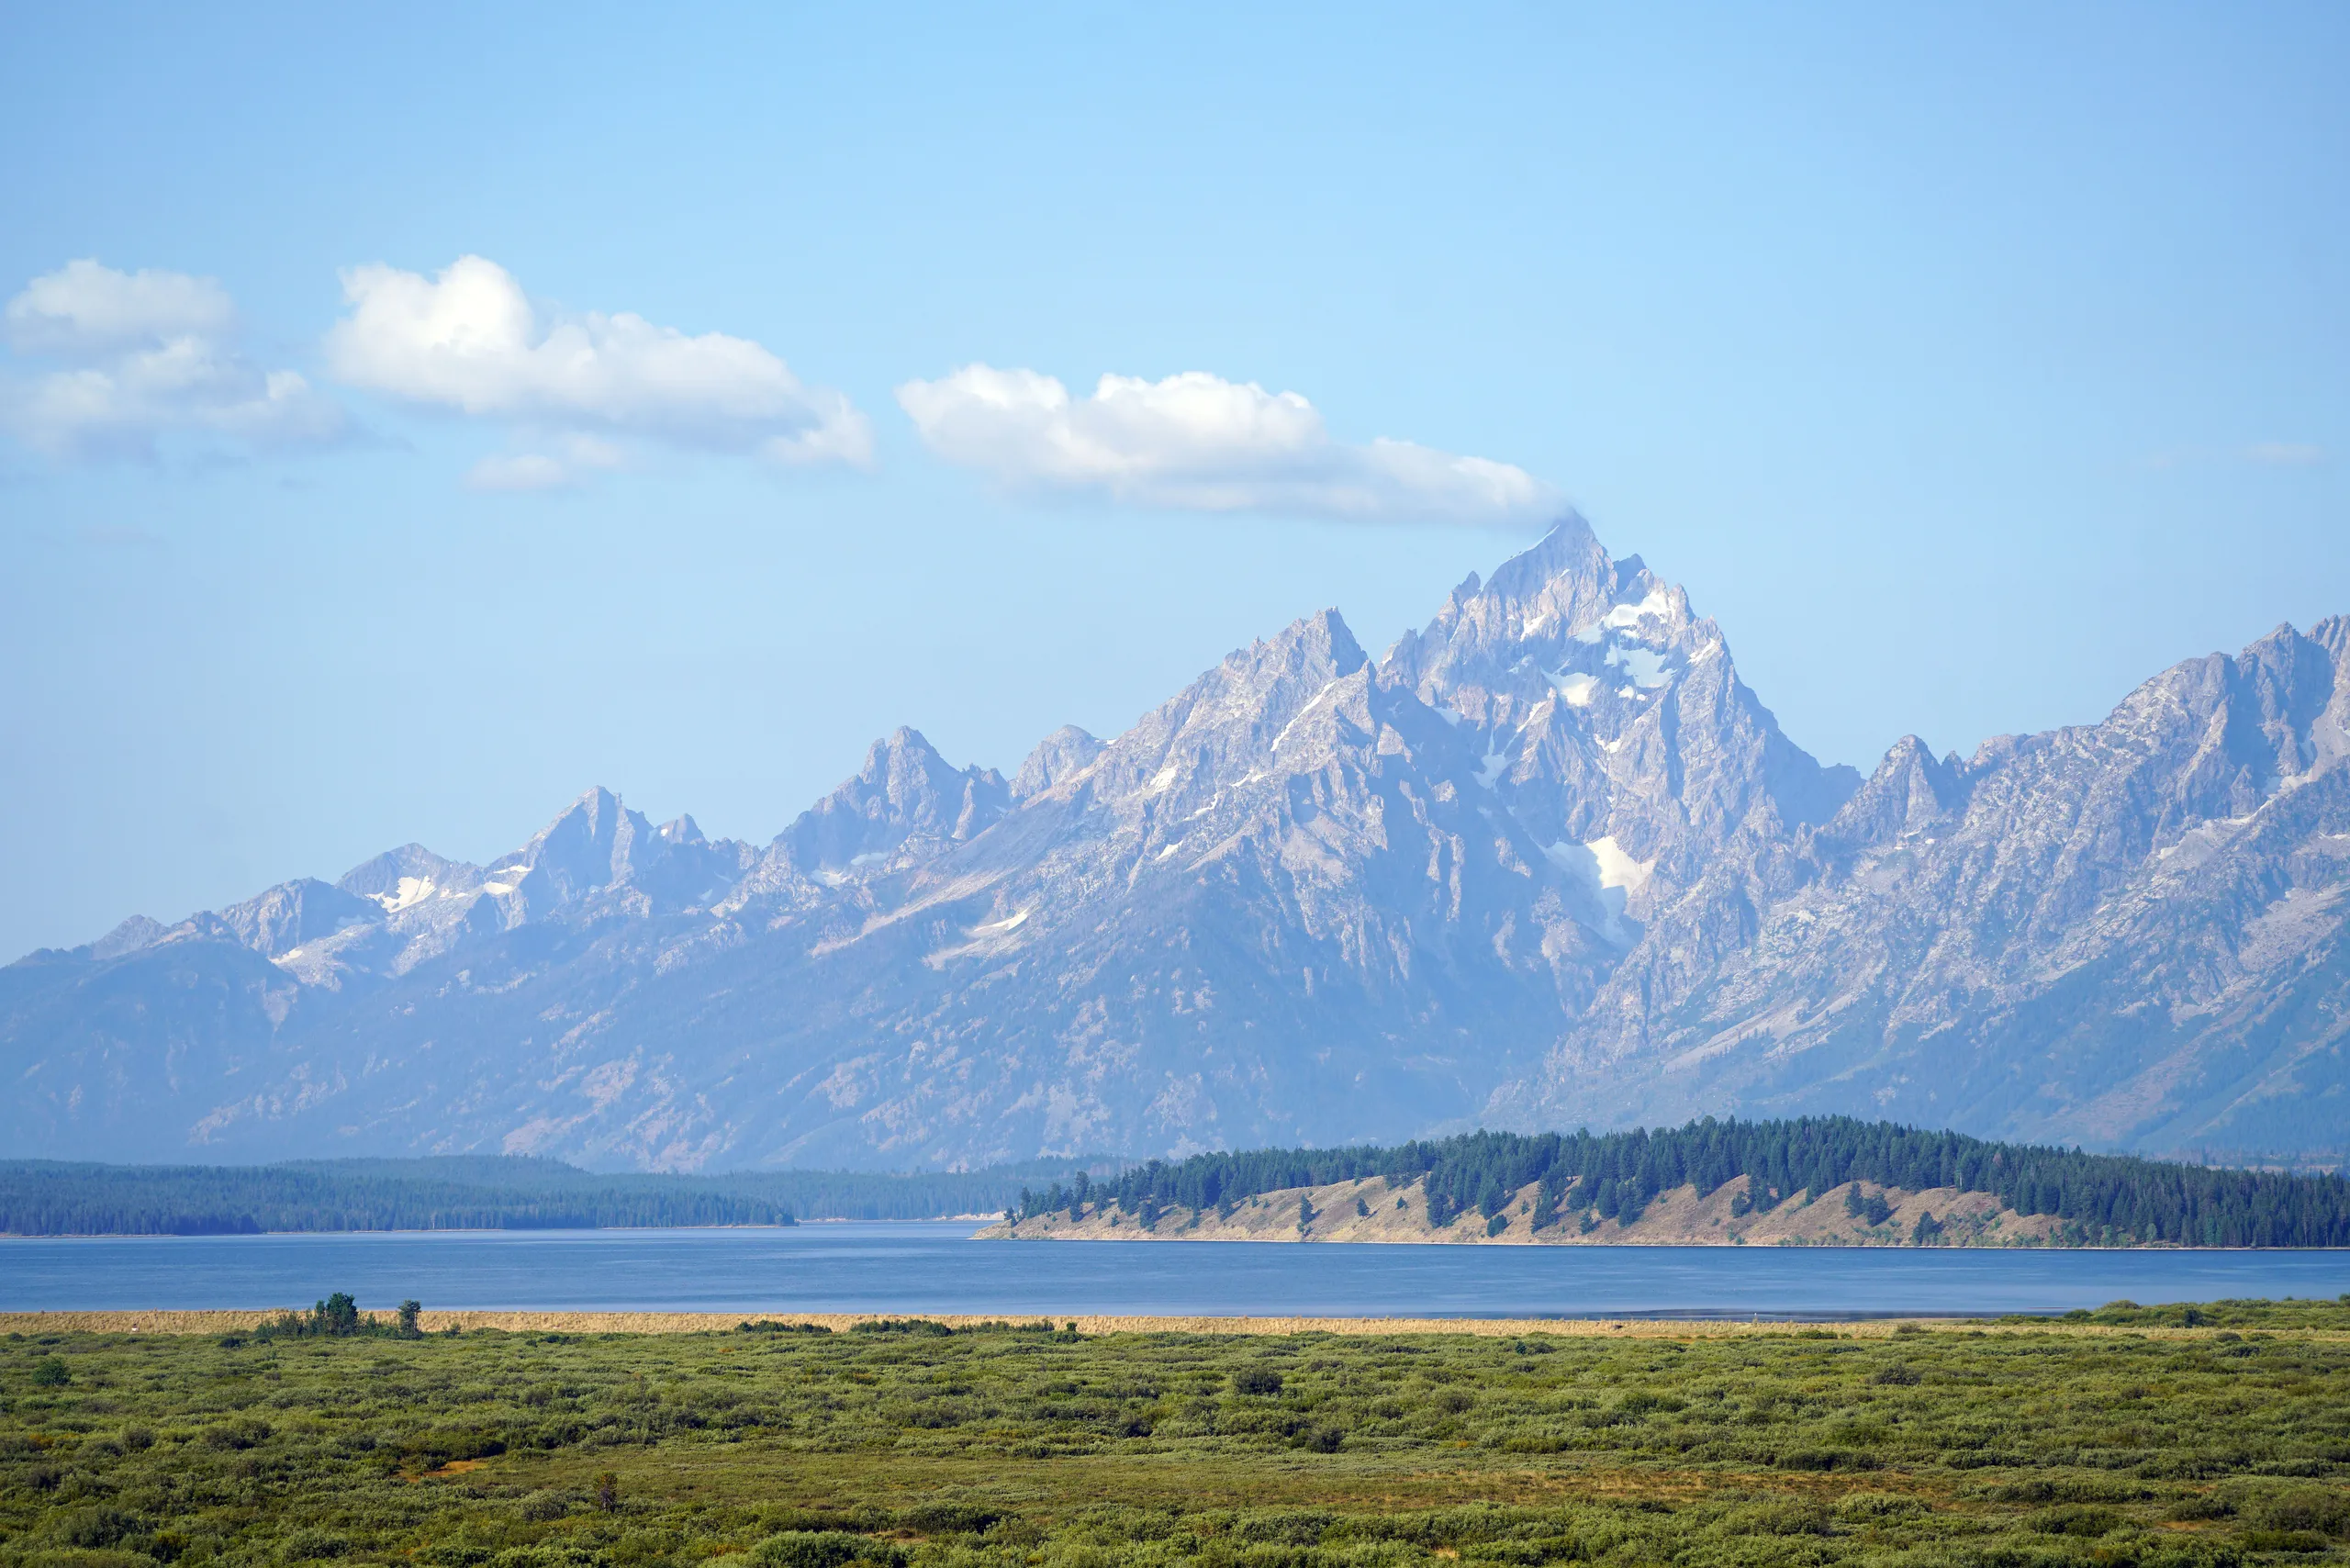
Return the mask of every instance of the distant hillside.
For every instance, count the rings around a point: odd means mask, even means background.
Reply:
[[[2045,1246],[2339,1247],[2350,1244],[2350,1181],[2216,1168],[1983,1141],[1952,1133],[1830,1117],[1751,1123],[1706,1119],[1676,1129],[1540,1137],[1487,1133],[1397,1147],[1198,1155],[1179,1163],[1154,1161],[1098,1183],[1086,1175],[1027,1193],[989,1235],[1008,1238],[1692,1244]]]
[[[589,1172],[553,1159],[516,1156],[308,1161],[260,1167],[127,1166],[46,1161],[0,1161],[0,1235],[187,1235],[410,1229],[523,1229],[789,1225],[803,1219],[912,1219],[999,1212],[1013,1202],[1024,1184],[1079,1171],[1080,1160],[1047,1160],[969,1173],[760,1172],[694,1177]]]

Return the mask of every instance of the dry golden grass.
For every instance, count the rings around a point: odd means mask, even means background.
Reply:
[[[1877,1319],[1834,1323],[1740,1319],[1607,1319],[1128,1316],[1051,1315],[1055,1327],[1074,1324],[1082,1335],[1170,1333],[1277,1337],[1315,1333],[1351,1337],[1449,1336],[1515,1338],[1535,1336],[1686,1340],[1729,1337],[1835,1334],[1843,1338],[1875,1340],[1905,1329],[2102,1337],[2120,1333],[2190,1340],[2221,1333],[2221,1327],[2124,1326],[2026,1319]],[[674,1335],[731,1331],[748,1318],[847,1331],[859,1324],[903,1318],[905,1314],[712,1313],[427,1310],[420,1325],[428,1333],[455,1328],[531,1333]],[[60,1333],[205,1335],[250,1331],[281,1308],[0,1313],[0,1335]],[[1003,1322],[1005,1315],[923,1314],[923,1319],[959,1328]],[[2350,1332],[2305,1327],[2296,1331],[2322,1341],[2350,1338]]]

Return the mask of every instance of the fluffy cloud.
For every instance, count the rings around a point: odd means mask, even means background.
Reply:
[[[759,454],[785,464],[871,464],[870,424],[842,393],[802,384],[780,359],[755,342],[713,332],[692,337],[627,313],[558,315],[535,305],[505,269],[479,256],[464,256],[432,278],[377,264],[342,274],[349,312],[327,335],[332,373],[349,385],[540,431],[641,438],[688,448]],[[580,459],[576,450],[567,459],[540,453],[485,461],[470,482],[491,488],[541,488],[569,481],[580,467],[611,465]]]
[[[330,441],[345,428],[342,411],[293,370],[263,370],[238,351],[234,303],[216,282],[166,271],[119,272],[87,258],[35,279],[0,312],[10,345],[20,353],[62,362],[61,368],[0,383],[0,419],[30,445],[61,456],[152,456],[159,439],[173,432],[225,437],[252,447],[282,447]]]
[[[911,381],[897,388],[897,399],[931,449],[948,461],[980,470],[1013,488],[1096,492],[1131,504],[1183,510],[1283,511],[1348,520],[1511,524],[1549,521],[1564,504],[1556,491],[1516,466],[1384,438],[1360,446],[1337,442],[1306,398],[1193,371],[1155,382],[1105,374],[1089,399],[1074,400],[1058,379],[1031,371],[972,364],[934,381]]]

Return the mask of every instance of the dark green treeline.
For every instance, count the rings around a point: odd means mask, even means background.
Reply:
[[[1527,1184],[1541,1184],[1528,1222],[1537,1232],[1587,1211],[1630,1224],[1659,1193],[1690,1183],[1705,1194],[1742,1175],[1754,1178],[1755,1206],[1767,1209],[1801,1193],[1809,1198],[1855,1179],[1912,1192],[1938,1187],[1991,1193],[2020,1215],[2059,1216],[2068,1240],[2220,1247],[2334,1247],[2350,1245],[2350,1183],[2336,1176],[2282,1175],[1986,1141],[1957,1134],[1835,1116],[1765,1122],[1705,1119],[1676,1129],[1530,1136],[1487,1132],[1388,1148],[1270,1150],[1198,1155],[1179,1162],[1151,1161],[1099,1183],[1082,1176],[1042,1193],[1024,1192],[1013,1212],[1023,1217],[1110,1203],[1150,1226],[1161,1208],[1221,1209],[1267,1192],[1371,1178],[1427,1182],[1427,1219],[1440,1226],[1474,1209],[1498,1232],[1513,1222],[1505,1206]]]
[[[1072,1160],[1045,1161],[976,1172],[890,1173],[826,1171],[750,1172],[707,1176],[593,1173],[551,1159],[519,1157],[449,1157],[433,1159],[306,1161],[260,1167],[126,1166],[47,1161],[0,1161],[0,1233],[22,1235],[185,1235],[443,1228],[521,1229],[787,1225],[804,1219],[910,1219],[997,1212],[1013,1201],[1024,1182],[1067,1174],[1080,1166]]]

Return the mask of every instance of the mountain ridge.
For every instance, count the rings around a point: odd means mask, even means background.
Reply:
[[[169,926],[136,916],[95,942],[0,968],[0,1063],[24,1089],[0,1128],[10,1152],[182,1149],[214,1156],[505,1151],[688,1170],[721,1164],[979,1165],[1097,1148],[1139,1159],[1256,1145],[1382,1140],[1467,1127],[1621,1126],[1707,1114],[1858,1114],[2109,1148],[2324,1147],[2346,1124],[2341,1016],[2350,1015],[2350,622],[2339,617],[2162,671],[2095,724],[1991,740],[1964,759],[1906,737],[1865,777],[1803,752],[1739,676],[1723,631],[1636,556],[1613,559],[1573,515],[1371,658],[1332,609],[1236,651],[1114,738],[1056,731],[1012,773],[949,764],[908,727],[875,741],[861,768],[764,844],[707,838],[688,816],[658,826],[598,786],[515,851],[477,868],[411,845]]]

